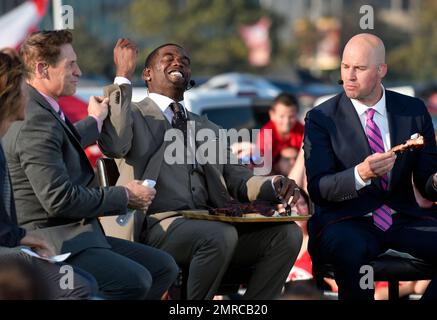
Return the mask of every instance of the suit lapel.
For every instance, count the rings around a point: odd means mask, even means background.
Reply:
[[[48,102],[36,89],[29,85],[29,92],[30,98],[34,100],[41,107],[45,109],[52,114],[55,119],[60,122],[64,129],[66,133],[70,138],[71,143],[76,147],[81,156],[87,164],[90,171],[93,172],[93,169],[89,161],[81,144],[80,139],[81,139],[80,135],[77,131],[72,123],[65,117],[66,121],[62,120],[59,115],[51,106]]]
[[[362,126],[359,116],[356,111],[350,99],[343,93],[339,103],[339,112],[337,115],[337,121],[341,123],[337,127],[342,129],[341,135],[345,136],[345,140],[349,143],[353,143],[354,154],[349,156],[354,157],[354,162],[358,164],[364,159],[371,154],[371,151],[366,134]]]
[[[409,134],[411,125],[411,119],[407,117],[402,117],[402,114],[405,108],[405,106],[400,102],[395,100],[393,96],[390,91],[386,91],[386,106],[388,121],[389,129],[390,133],[391,147],[404,143],[406,140],[410,138]]]
[[[162,141],[166,130],[171,128],[170,124],[163,113],[157,105],[150,98],[146,98],[141,101],[135,104],[141,113],[146,122],[146,126],[147,125],[154,138],[153,140],[156,144],[158,141]]]
[[[141,101],[134,104],[139,110],[145,121],[145,123],[153,137],[153,139],[148,140],[155,145],[156,150],[146,166],[143,176],[145,178],[157,180],[163,161],[165,150],[168,144],[168,142],[164,140],[166,130],[171,128],[171,125],[165,117],[163,113],[155,103],[150,98],[146,98]]]
[[[231,198],[227,189],[225,180],[218,167],[211,164],[204,160],[203,161],[201,166],[203,170],[205,181],[207,185],[207,190],[208,194],[209,202],[213,207],[220,208],[226,207],[232,199]],[[201,116],[188,112],[188,121],[195,121],[196,126],[195,131],[196,135],[200,130],[205,129],[211,129],[208,125],[208,120],[205,116]],[[196,140],[196,149],[199,148],[198,142]],[[201,156],[198,153],[197,156]],[[217,151],[221,152],[222,150]]]
[[[82,145],[81,147],[80,139],[81,139],[79,134],[72,123],[66,118],[66,121],[63,121],[60,117],[58,113],[54,110],[48,102],[36,89],[29,85],[30,95],[30,97],[36,101],[40,106],[48,111],[54,116],[57,121],[61,123],[61,124],[72,139],[72,140],[76,145],[79,149],[83,150]]]
[[[396,100],[391,91],[385,91],[386,98],[386,106],[389,129],[390,133],[391,147],[404,143],[408,139],[410,138],[411,128],[411,121],[410,117],[406,117],[402,115],[406,107],[401,102]],[[400,155],[396,160],[394,167],[392,170],[391,178],[389,182],[389,190],[391,189],[391,185],[395,183],[398,175],[399,170],[402,165],[402,160],[404,155]]]

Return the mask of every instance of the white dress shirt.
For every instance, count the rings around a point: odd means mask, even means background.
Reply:
[[[384,150],[387,152],[391,148],[391,144],[389,128],[387,115],[385,90],[382,86],[383,94],[380,100],[374,105],[370,107],[376,110],[374,115],[373,120],[380,130],[384,146]],[[359,101],[355,99],[350,99],[359,117],[363,129],[366,133],[366,120],[367,118],[366,111],[370,108]],[[356,189],[357,191],[371,183],[371,179],[365,183],[358,173],[357,167],[356,165],[354,169],[355,181]],[[387,176],[390,180],[390,171]]]

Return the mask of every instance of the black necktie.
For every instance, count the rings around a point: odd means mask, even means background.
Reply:
[[[183,106],[176,102],[174,102],[170,104],[170,108],[171,108],[174,114],[172,120],[172,124],[173,128],[177,129],[182,131],[184,139],[184,145],[187,146],[187,120],[185,114],[183,110]]]

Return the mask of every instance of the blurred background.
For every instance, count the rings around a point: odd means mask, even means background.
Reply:
[[[301,106],[300,117],[316,104],[343,89],[338,84],[342,47],[352,35],[362,32],[374,33],[382,38],[386,45],[389,70],[384,86],[424,99],[437,122],[437,0],[194,0],[1,0],[0,5],[0,47],[11,46],[18,48],[25,35],[34,29],[54,29],[54,9],[60,5],[69,5],[74,10],[73,23],[74,46],[83,75],[77,94],[64,104],[71,119],[76,121],[86,115],[86,101],[91,94],[102,94],[102,86],[112,82],[114,73],[112,51],[118,37],[128,37],[136,41],[140,49],[134,85],[134,100],[141,100],[148,94],[140,77],[146,55],[156,46],[169,42],[178,43],[187,49],[192,59],[193,78],[197,85],[185,95],[188,108],[200,114],[204,113],[224,127],[258,128],[268,120],[267,111],[272,99],[283,90],[296,95]],[[360,29],[360,21],[367,12],[363,12],[362,6],[370,6],[373,11],[373,29],[364,30]]]

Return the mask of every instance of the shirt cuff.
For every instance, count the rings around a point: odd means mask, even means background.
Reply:
[[[281,175],[276,175],[272,177],[271,182],[272,187],[274,191],[275,196],[278,196],[277,191],[275,189],[274,183],[275,177],[284,177]]]
[[[357,191],[371,184],[371,180],[364,182],[362,178],[360,176],[358,172],[357,166],[355,166],[354,171],[355,181],[355,185],[356,191]]]
[[[101,120],[97,117],[93,115],[90,116],[92,117],[96,120],[98,128],[98,132],[101,133],[103,122],[102,120]]]
[[[128,79],[124,77],[117,76],[114,80],[114,84],[120,85],[125,84],[131,85],[131,81]]]

